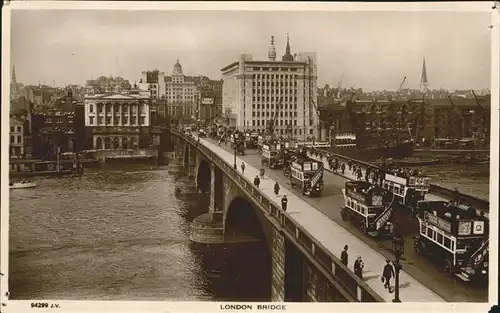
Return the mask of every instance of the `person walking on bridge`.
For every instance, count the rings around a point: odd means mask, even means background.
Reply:
[[[288,199],[287,199],[286,195],[284,195],[281,200],[281,202],[282,210],[286,212],[287,208]]]
[[[278,182],[276,182],[274,186],[274,192],[276,196],[278,196],[280,188],[280,186]]]
[[[264,179],[265,171],[264,167],[263,166],[260,170],[260,178],[263,179]]]
[[[395,275],[393,266],[390,264],[390,260],[386,259],[386,264],[383,269],[382,281],[384,282],[384,287],[390,291],[388,292],[392,292],[390,282],[392,277],[396,276]]]
[[[254,179],[254,184],[258,189],[260,184],[260,180],[257,174]]]
[[[362,273],[364,266],[364,264],[360,255],[357,259],[354,263],[354,271],[355,275],[359,277],[361,279],[363,279],[363,275]]]
[[[348,245],[345,245],[344,248],[341,253],[341,261],[346,267],[348,264]]]
[[[245,165],[243,161],[241,164],[241,170],[243,175],[244,175]]]

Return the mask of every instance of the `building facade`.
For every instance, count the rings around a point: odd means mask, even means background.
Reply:
[[[10,158],[20,158],[24,157],[24,121],[16,118],[10,118],[10,143],[9,148],[10,154]]]
[[[136,149],[148,147],[151,141],[149,129],[150,123],[150,112],[151,98],[148,91],[136,90],[132,90],[128,92],[90,95],[85,97],[85,125],[86,131],[87,149],[105,150]]]
[[[153,102],[156,108],[157,116],[159,123],[168,117],[172,120],[186,123],[193,122],[199,119],[203,122],[208,122],[220,113],[222,109],[222,81],[212,80],[205,76],[189,76],[184,74],[182,66],[178,59],[173,68],[172,74],[168,76],[156,69],[151,71],[143,71],[141,80],[139,82],[140,89],[149,91]]]
[[[32,115],[33,145],[33,156],[38,159],[55,160],[57,156],[57,147],[59,147],[61,152],[75,152],[75,140],[76,136],[75,125],[75,116],[74,112],[63,112],[56,110],[44,113],[36,113]]]
[[[152,101],[155,101],[164,98],[166,90],[165,87],[165,73],[156,69],[152,71],[143,71],[140,80],[138,84],[139,89],[144,90],[149,90]]]
[[[301,53],[291,56],[289,42],[287,41],[286,52],[281,61],[276,61],[276,55],[273,37],[269,51],[269,61],[253,61],[252,56],[245,54],[240,55],[240,60],[221,69],[223,77],[223,102],[222,107],[223,113],[230,121],[230,125],[242,130],[249,129],[264,132],[270,120],[274,120],[275,132],[284,135],[288,133],[298,138],[306,139],[312,137],[318,138],[319,132],[319,118],[316,107],[317,89],[317,65],[315,53]]]

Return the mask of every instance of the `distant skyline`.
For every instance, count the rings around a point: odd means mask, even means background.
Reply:
[[[491,41],[489,27],[490,13],[442,12],[322,12],[304,11],[300,12],[260,11],[106,11],[34,10],[12,12],[11,44],[11,66],[15,64],[17,80],[26,84],[43,84],[64,86],[70,84],[84,85],[86,80],[104,76],[122,76],[132,83],[140,79],[142,71],[157,69],[170,76],[176,60],[180,59],[185,75],[204,75],[214,79],[221,79],[220,69],[237,60],[240,53],[251,53],[255,60],[266,60],[271,36],[274,36],[278,59],[284,54],[287,33],[289,33],[292,53],[316,51],[318,59],[318,86],[337,86],[343,72],[343,88],[362,88],[366,90],[397,90],[403,77],[407,77],[407,87],[419,88],[423,57],[426,59],[427,73],[430,89],[477,89],[490,88]]]

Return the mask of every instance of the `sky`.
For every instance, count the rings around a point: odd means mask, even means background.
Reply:
[[[240,53],[251,53],[254,60],[266,60],[271,36],[275,36],[275,42],[278,58],[284,54],[287,33],[289,33],[292,53],[316,51],[318,64],[318,86],[336,86],[343,74],[342,87],[362,88],[366,90],[397,90],[403,77],[407,77],[407,87],[419,88],[423,57],[425,57],[430,88],[461,89],[481,89],[490,87],[491,40],[489,26],[491,19],[489,13],[451,12],[338,12],[232,11],[163,11],[13,10],[11,23],[11,60],[16,69],[17,80],[26,84],[44,83],[52,85],[85,84],[86,80],[102,76],[121,75],[132,82],[140,80],[141,71],[157,69],[171,75],[175,63],[178,58],[186,75],[204,75],[214,79],[222,79],[220,69],[237,60]]]

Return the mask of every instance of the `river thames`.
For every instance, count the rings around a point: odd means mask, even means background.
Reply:
[[[87,169],[83,178],[49,178],[37,180],[37,188],[10,190],[10,230],[9,279],[11,299],[112,300],[270,301],[271,270],[266,247],[261,243],[252,243],[211,246],[197,245],[189,242],[189,227],[192,220],[197,216],[208,211],[208,196],[198,195],[177,198],[173,193],[181,175],[169,173],[167,166],[126,165],[126,169],[114,166],[97,169]],[[443,165],[424,168],[426,172],[436,181],[458,187],[461,191],[474,190],[476,194],[488,195],[488,167],[448,167]]]
[[[270,301],[270,264],[265,263],[266,248],[260,243],[233,244],[208,247],[194,244],[189,242],[189,226],[194,217],[208,211],[208,196],[174,197],[174,190],[177,176],[169,173],[166,166],[152,166],[132,165],[124,169],[108,166],[102,169],[87,169],[83,178],[55,178],[37,179],[37,188],[10,190],[10,227],[9,280],[11,299],[110,300],[171,300]]]

